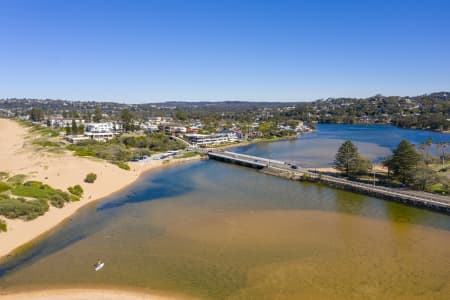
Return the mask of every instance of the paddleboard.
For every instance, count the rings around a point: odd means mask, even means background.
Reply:
[[[99,264],[98,266],[96,266],[94,270],[97,271],[98,271],[104,267],[105,263],[103,263]]]

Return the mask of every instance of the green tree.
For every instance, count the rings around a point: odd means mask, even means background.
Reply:
[[[351,173],[351,169],[355,166],[355,161],[359,156],[357,147],[349,140],[347,140],[340,146],[337,153],[336,152],[335,161],[335,165],[338,170],[345,172],[348,177]]]
[[[85,178],[84,181],[87,183],[94,183],[97,178],[97,175],[94,173],[88,173]]]
[[[179,120],[181,121],[185,121],[189,118],[188,117],[187,113],[183,110],[177,110],[175,113],[174,117]]]
[[[95,109],[94,118],[93,116],[93,121],[97,123],[101,121],[102,119],[102,112],[100,106],[97,106]]]
[[[272,123],[270,122],[262,122],[259,127],[259,130],[262,134],[265,137],[269,136],[271,132],[272,128]]]
[[[121,112],[120,117],[121,120],[123,125],[124,130],[128,132],[129,131],[133,130],[133,123],[132,125],[133,116],[131,112],[127,109],[123,109]]]
[[[30,112],[30,119],[35,122],[40,122],[44,117],[44,112],[39,108],[32,108]]]
[[[436,172],[424,165],[420,165],[422,166],[417,167],[411,179],[411,185],[415,188],[421,190],[425,190],[432,185],[437,183],[439,180],[438,176],[437,176]]]
[[[416,150],[414,145],[405,140],[402,140],[394,151],[391,159],[386,162],[389,169],[393,171],[393,176],[398,179],[404,184],[411,183],[413,179],[418,163],[420,159],[419,155]]]
[[[81,123],[78,127],[78,133],[80,134],[84,134],[85,128],[86,127],[82,124]]]
[[[73,119],[72,118],[71,131],[73,135],[79,134],[78,133],[78,128],[75,120]]]
[[[71,135],[72,131],[71,127],[67,124],[65,128],[66,135]]]
[[[366,175],[371,168],[372,170],[372,163],[367,159],[359,155],[358,155],[356,159],[351,163],[351,166],[349,172],[349,176],[364,175]]]

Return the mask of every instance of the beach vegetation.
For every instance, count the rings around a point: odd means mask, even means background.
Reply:
[[[37,181],[28,181],[23,184],[19,185],[15,185],[11,191],[12,194],[16,196],[33,198],[40,199],[49,200],[52,205],[59,208],[63,207],[65,203],[70,202],[70,197],[68,193],[58,189],[55,189],[41,182]]]
[[[85,178],[84,181],[87,183],[94,183],[97,178],[97,175],[94,173],[88,173]]]
[[[0,172],[0,180],[1,180],[5,179],[9,177],[9,173],[5,172]]]
[[[33,144],[43,147],[60,147],[61,145],[61,143],[53,141],[52,141],[45,139],[37,139],[33,141]]]
[[[0,232],[7,232],[7,225],[5,221],[0,219]]]
[[[0,182],[0,193],[7,191],[10,189],[10,185],[4,182]]]
[[[13,185],[17,184],[21,184],[25,181],[26,177],[26,175],[22,174],[17,174],[7,179],[7,182]]]
[[[155,134],[139,135],[134,135],[128,134],[111,140],[107,142],[99,142],[91,140],[83,141],[76,144],[67,145],[67,149],[74,151],[75,155],[85,157],[87,156],[94,157],[106,160],[117,165],[122,169],[129,170],[129,166],[125,163],[137,157],[141,157],[146,155],[150,155],[156,152],[162,152],[172,150],[184,149],[187,146],[181,141],[172,139],[164,134],[156,133]]]
[[[46,137],[58,137],[59,135],[59,131],[43,126],[39,125],[31,125],[31,127],[30,132],[39,134]]]
[[[11,198],[5,199],[0,201],[0,214],[9,219],[20,218],[26,220],[31,220],[36,218],[44,214],[48,211],[49,207],[47,200],[43,199],[39,199],[27,200],[23,198]]]
[[[116,162],[112,162],[120,168],[126,170],[130,171],[128,170],[130,170],[130,166],[125,162],[121,161],[114,161]]]
[[[69,189],[67,190],[72,194],[79,197],[83,197],[82,196],[84,192],[83,189],[80,185],[76,185],[72,187],[67,188]]]

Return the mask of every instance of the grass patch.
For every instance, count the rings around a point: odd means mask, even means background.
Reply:
[[[76,202],[80,200],[80,197],[79,197],[75,195],[71,194],[70,197],[70,201],[72,202]]]
[[[88,174],[87,174],[85,179],[83,180],[87,183],[94,183],[97,178],[97,175],[94,173],[90,173]]]
[[[10,198],[8,194],[0,194],[0,202],[2,200],[9,199]]]
[[[8,198],[10,199],[0,200],[0,214],[8,218],[21,218],[25,220],[31,220],[36,218],[44,214],[48,211],[49,207],[48,202],[43,199],[30,200],[28,201],[22,198]]]
[[[118,167],[122,169],[130,171],[128,170],[130,170],[130,166],[125,162],[121,161],[117,161],[112,163],[118,166]]]
[[[25,181],[26,177],[26,175],[21,174],[17,174],[7,179],[7,182],[13,184],[11,185],[21,184]]]
[[[83,197],[82,196],[84,192],[81,186],[80,185],[76,185],[72,187],[67,188],[69,189],[67,190],[72,194],[79,197]]]
[[[61,145],[61,143],[48,140],[44,139],[38,139],[32,142],[34,143],[32,144],[37,145],[43,147],[60,147]]]
[[[5,179],[9,177],[9,173],[5,172],[0,172],[0,180],[1,180]]]
[[[5,221],[4,220],[0,220],[0,232],[7,232],[7,225]]]
[[[70,201],[70,196],[69,194],[58,189],[55,189],[47,185],[37,181],[29,181],[21,185],[14,186],[11,192],[14,195],[22,197],[27,197],[34,198],[42,200],[49,200],[52,205],[59,208],[63,207],[66,203]]]
[[[10,187],[7,183],[1,182],[0,183],[0,193],[4,192],[10,189]]]
[[[37,125],[30,125],[32,126],[30,130],[30,132],[35,133],[37,133],[43,136],[52,137],[58,137],[59,135],[59,131],[46,127]]]
[[[97,157],[94,150],[96,150],[92,147],[86,146],[85,147],[73,144],[70,145],[69,146],[68,144],[67,149],[75,152],[73,153],[78,156],[84,157],[88,156]]]
[[[428,187],[430,192],[439,194],[446,195],[449,193],[448,188],[442,184],[435,184]]]

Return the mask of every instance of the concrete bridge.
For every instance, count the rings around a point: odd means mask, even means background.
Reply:
[[[304,180],[318,182],[337,188],[352,191],[399,202],[415,206],[424,207],[449,213],[450,211],[450,197],[406,189],[377,186],[370,184],[353,181],[345,178],[326,175],[315,172],[287,162],[248,155],[227,151],[214,151],[203,149],[202,152],[206,153],[210,159],[236,164],[257,169],[264,173],[280,177],[296,180]]]
[[[241,165],[257,169],[261,169],[266,168],[272,165],[277,165],[282,166],[286,163],[279,161],[248,155],[242,154],[226,151],[209,151],[207,153],[209,158],[212,159]]]

